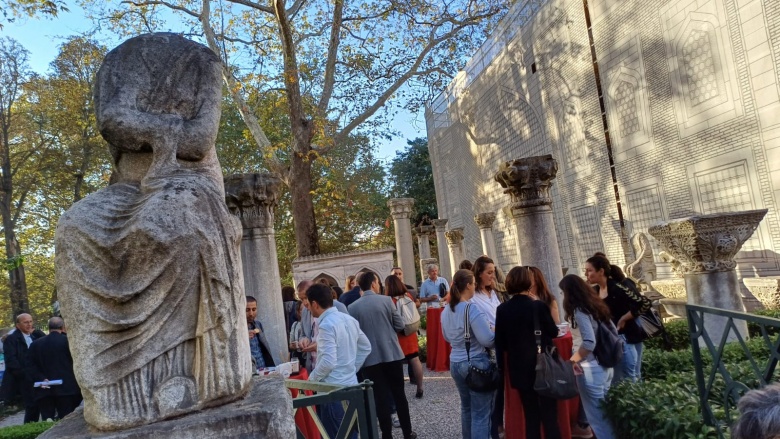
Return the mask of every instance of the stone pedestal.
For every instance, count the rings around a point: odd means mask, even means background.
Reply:
[[[426,225],[422,225],[415,228],[417,236],[419,255],[419,259],[431,259],[430,244],[430,236],[434,231],[434,226]]]
[[[178,418],[115,432],[101,432],[90,427],[85,421],[81,407],[38,437],[46,439],[82,439],[86,438],[115,439],[138,439],[155,438],[178,439],[261,438],[275,439],[280,438],[292,439],[296,437],[292,399],[289,391],[285,388],[282,376],[253,377],[251,389],[245,398],[228,404],[199,411]]]
[[[436,219],[431,221],[435,228],[437,244],[438,255],[440,262],[440,275],[450,282],[457,266],[453,267],[450,257],[446,240],[445,231],[446,223],[449,221],[446,219]]]
[[[495,179],[511,197],[510,211],[514,224],[518,243],[519,265],[538,267],[544,275],[559,305],[559,312],[563,315],[563,302],[558,285],[562,277],[562,267],[549,190],[557,173],[558,167],[557,161],[549,155],[517,159],[506,162],[500,166]]]
[[[671,299],[680,299],[687,300],[687,295],[685,285],[685,280],[682,278],[673,278],[671,279],[655,280],[651,282],[652,287],[666,298]]]
[[[780,309],[780,277],[764,277],[760,278],[743,278],[742,280],[744,284],[753,296],[767,309]]]
[[[734,258],[744,243],[753,233],[767,212],[766,209],[750,211],[696,216],[673,220],[650,227],[649,232],[672,257],[679,262],[679,272],[683,273],[687,295],[687,303],[742,312],[745,310],[735,269],[737,264]],[[705,328],[712,340],[720,340],[726,327],[726,318],[708,315],[705,319]],[[743,337],[747,336],[747,326],[745,321],[735,321],[738,330]],[[736,334],[728,334],[729,342],[736,339]]]
[[[410,219],[414,203],[414,199],[410,198],[395,198],[388,200],[387,204],[390,209],[394,222],[395,236],[398,265],[403,270],[406,281],[416,284],[417,280],[414,259],[412,237],[412,232]]]
[[[452,275],[456,272],[461,261],[465,260],[465,252],[463,246],[463,227],[449,230],[445,234],[449,250],[449,254],[452,266]]]
[[[493,224],[496,218],[496,212],[485,212],[475,215],[474,220],[479,228],[482,245],[483,253],[493,259],[496,265],[500,265],[498,260],[495,240],[493,232]]]
[[[245,174],[225,177],[226,202],[231,212],[241,220],[243,235],[241,246],[241,255],[244,278],[245,294],[256,298],[258,302],[258,317],[263,326],[274,361],[278,364],[288,361],[287,331],[285,321],[274,229],[274,212],[277,202],[281,180],[268,174]]]

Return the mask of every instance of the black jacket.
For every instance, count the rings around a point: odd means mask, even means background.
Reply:
[[[72,396],[82,394],[73,372],[73,362],[69,348],[67,334],[52,331],[49,335],[34,341],[30,347],[28,357],[29,365],[27,369],[29,378],[35,382],[39,381],[61,379],[64,383],[59,386],[53,386],[49,389],[36,389],[35,395],[36,399],[46,396]]]
[[[16,379],[21,380],[25,379],[25,367],[27,360],[29,349],[22,333],[18,329],[7,337],[4,346],[4,352],[6,367],[6,371],[11,373]],[[33,341],[45,336],[43,332],[36,329],[31,334]]]
[[[623,315],[630,311],[634,317],[636,317],[648,311],[652,305],[650,300],[635,290],[613,280],[609,279],[607,282],[607,296],[604,300],[610,310],[612,320],[616,327],[618,322]],[[642,342],[642,337],[636,322],[630,321],[625,324],[623,329],[619,330],[619,334],[624,335],[627,343],[632,344]],[[597,284],[595,288],[598,293],[599,289]]]
[[[498,306],[496,314],[495,341],[499,360],[505,352],[507,356],[510,380],[512,387],[521,391],[532,388],[535,380],[535,371],[537,351],[534,333],[534,313],[538,316],[539,326],[542,333],[541,340],[543,349],[553,345],[552,339],[558,335],[558,329],[552,318],[549,307],[545,303],[520,294],[515,294],[511,299]]]

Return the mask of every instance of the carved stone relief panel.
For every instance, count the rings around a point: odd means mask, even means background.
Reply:
[[[743,114],[742,104],[738,89],[731,42],[722,0],[708,0],[681,5],[677,2],[671,2],[661,12],[661,19],[667,50],[674,101],[674,108],[680,132],[683,138],[715,125]]]
[[[629,235],[632,236],[637,233],[647,233],[649,227],[668,218],[662,196],[664,192],[660,178],[652,177],[630,185],[626,185],[621,192],[621,199],[623,200],[624,214]],[[660,248],[656,240],[652,236],[647,235],[651,245],[656,263],[662,261],[658,255]]]

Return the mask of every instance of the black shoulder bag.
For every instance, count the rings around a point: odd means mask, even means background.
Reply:
[[[569,361],[564,360],[558,355],[556,347],[552,346],[545,349],[542,348],[541,337],[542,333],[540,329],[538,314],[534,310],[534,332],[537,349],[537,362],[535,370],[536,374],[533,389],[541,396],[559,400],[572,398],[578,395],[578,391],[573,366]]]
[[[485,370],[478,368],[470,364],[470,348],[471,342],[469,313],[470,303],[466,303],[465,316],[465,332],[464,336],[465,344],[469,366],[469,370],[465,380],[468,387],[475,392],[490,392],[494,391],[498,388],[500,381],[500,372],[494,362],[490,361],[488,368]]]

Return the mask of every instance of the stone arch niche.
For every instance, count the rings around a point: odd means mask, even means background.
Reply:
[[[331,287],[339,286],[339,281],[335,277],[328,273],[323,272],[313,278],[315,283],[324,283]]]
[[[366,250],[361,250],[318,255],[300,258],[296,258],[293,262],[293,279],[295,285],[304,280],[313,280],[326,279],[329,285],[344,288],[347,276],[356,274],[362,271],[371,271],[377,273],[382,281],[390,272],[394,265],[393,254],[395,249],[389,247],[384,249]]]

